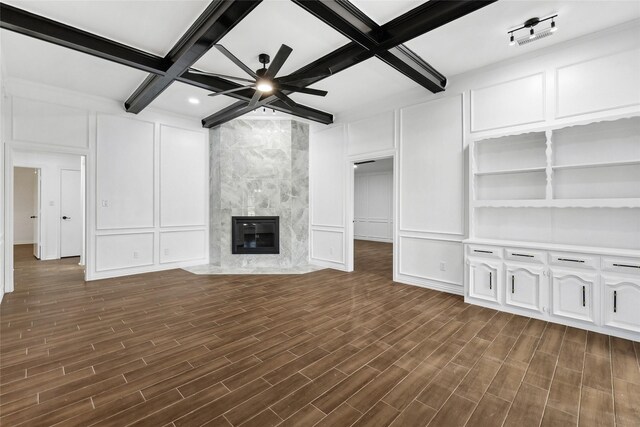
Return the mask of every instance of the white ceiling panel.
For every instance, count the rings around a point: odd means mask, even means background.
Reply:
[[[150,104],[150,107],[164,110],[179,114],[203,118],[238,101],[233,98],[225,96],[220,96],[208,97],[209,92],[191,85],[175,82]],[[196,100],[200,103],[194,104],[188,101],[192,99]]]
[[[134,0],[116,0],[68,1],[52,0],[42,1],[20,0],[3,0],[3,2],[28,11],[75,27],[142,50],[164,57],[173,46],[204,10],[210,2],[206,0],[161,1],[153,0],[138,1]]]
[[[2,59],[8,76],[96,96],[99,96],[124,102],[144,79],[147,73],[89,55],[2,29],[0,33],[0,47],[2,51]]]
[[[332,113],[338,113],[346,111],[375,102],[384,102],[385,98],[414,88],[427,91],[425,89],[376,58],[372,58],[317,83],[310,87],[329,91],[327,97],[321,97],[297,93],[290,95],[295,101],[312,107]]]
[[[301,8],[290,1],[276,0],[266,0],[258,6],[227,35],[219,42],[253,70],[261,68],[258,58],[259,53],[268,53],[272,60],[282,44],[288,45],[293,51],[278,74],[278,76],[286,75],[338,48],[349,42],[349,40]],[[242,77],[248,77],[245,73],[215,49],[210,49],[193,67],[206,71]]]
[[[352,0],[351,2],[370,18],[380,25],[383,25],[427,1],[421,0]]]
[[[439,71],[448,77],[537,50],[593,32],[617,25],[640,17],[640,1],[635,0],[619,1],[611,0],[577,1],[525,1],[501,0],[488,6],[410,41],[405,44]],[[553,35],[522,46],[509,46],[507,31],[520,25],[529,18],[549,16],[558,13],[556,21],[558,29]],[[541,23],[539,28],[548,28],[547,24]]]

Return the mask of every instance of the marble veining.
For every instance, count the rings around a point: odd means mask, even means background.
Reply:
[[[308,265],[309,249],[309,130],[308,124],[286,120],[255,120],[237,119],[210,130],[210,265],[188,270],[200,274],[283,274],[287,272],[297,274],[316,270]],[[231,254],[231,216],[264,216],[280,216],[280,254]]]

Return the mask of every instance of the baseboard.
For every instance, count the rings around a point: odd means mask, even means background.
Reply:
[[[436,290],[457,295],[464,295],[464,288],[462,284],[458,285],[458,284],[447,283],[429,279],[425,279],[399,274],[394,279],[395,282]]]
[[[309,262],[309,264],[327,268],[335,269],[340,271],[349,272],[344,264],[328,261],[315,259],[311,258]]]
[[[122,277],[140,274],[169,270],[208,264],[209,263],[208,258],[204,260],[188,261],[166,264],[152,265],[140,267],[125,268],[95,272],[86,276],[86,281],[102,280],[112,278]]]
[[[354,240],[371,241],[376,242],[393,243],[393,239],[379,238],[370,237],[366,237],[354,236]]]

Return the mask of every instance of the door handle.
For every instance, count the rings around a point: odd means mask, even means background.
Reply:
[[[31,219],[33,219],[37,218],[37,215],[34,215],[30,216]]]
[[[492,272],[490,272],[489,275],[490,282],[489,283],[489,287],[491,291],[492,288]]]
[[[64,220],[70,220],[71,218],[72,217],[64,216],[61,218]]]
[[[613,305],[613,312],[616,313],[617,311],[617,291],[614,291],[613,294],[614,299],[613,300],[614,304]]]
[[[511,283],[512,287],[511,285],[512,294],[514,294],[514,289],[515,277],[516,276],[512,275],[511,279]]]
[[[586,305],[586,293],[585,286],[582,286],[582,306],[585,307]]]

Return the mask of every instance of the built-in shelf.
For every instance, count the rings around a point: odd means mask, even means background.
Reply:
[[[587,163],[583,163],[560,165],[555,165],[551,168],[555,170],[578,169],[588,168],[607,167],[623,166],[634,165],[640,165],[640,160],[629,160],[625,161],[605,162]]]
[[[494,175],[507,174],[532,173],[530,172],[544,172],[547,168],[543,166],[541,167],[520,168],[516,169],[508,169],[492,171],[488,171],[476,172],[475,175],[478,176]]]
[[[536,208],[640,208],[640,198],[612,198],[608,199],[557,199],[549,200],[543,199],[521,200],[481,200],[473,202],[473,207],[478,208],[523,208],[527,207]]]

